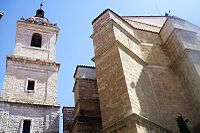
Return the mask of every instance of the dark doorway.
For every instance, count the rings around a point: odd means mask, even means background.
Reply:
[[[29,120],[24,120],[23,125],[23,129],[22,133],[30,133],[30,131],[31,121]]]

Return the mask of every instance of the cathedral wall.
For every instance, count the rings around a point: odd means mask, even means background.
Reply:
[[[168,75],[169,77],[173,77],[173,75],[168,67],[170,64],[170,60],[165,54],[162,47],[162,42],[160,39],[159,35],[151,32],[147,32],[143,31],[135,30],[135,38],[141,41],[138,43],[125,32],[117,27],[114,27],[115,34],[116,38],[119,42],[118,45],[119,47],[120,59],[122,63],[122,66],[125,77],[126,85],[127,86],[130,99],[133,113],[139,114],[156,123],[166,128],[163,117],[162,110],[160,106],[159,100],[163,101],[161,97],[158,98],[157,96],[163,95],[166,93],[160,85],[165,83],[166,84],[170,83],[174,79],[163,79],[164,75]],[[158,77],[157,80],[152,81],[154,77]],[[176,119],[174,117],[173,124],[174,124]],[[161,79],[158,75],[163,75]],[[151,72],[157,70],[157,72]],[[166,95],[166,99],[168,98]],[[169,86],[172,87],[173,85]]]
[[[200,71],[199,67],[200,62],[199,61],[200,57],[199,46],[199,37],[198,32],[194,31],[195,30],[191,31],[176,29],[171,34],[171,35],[164,45],[166,51],[169,56],[173,61],[172,66],[172,68],[176,74],[177,75],[178,75],[182,84],[182,89],[185,93],[184,94],[184,99],[188,99],[184,102],[187,102],[189,106],[184,110],[180,111],[181,114],[184,114],[185,118],[189,119],[189,126],[191,130],[200,130],[198,128],[200,124],[200,120],[198,116],[199,116],[200,110],[199,102],[200,92],[199,88],[200,88]],[[187,110],[191,110],[192,111],[187,111]]]
[[[176,122],[176,118],[180,115],[191,120],[188,127],[192,128],[198,124],[198,116],[199,112],[197,108],[199,96],[199,64],[199,53],[195,50],[200,49],[198,45],[200,40],[198,28],[180,19],[176,18],[169,18],[164,25],[159,34],[154,32],[131,28],[118,16],[108,11],[96,19],[93,24],[94,30],[93,38],[95,50],[95,60],[97,76],[98,88],[100,98],[100,102],[103,121],[103,131],[108,128],[118,120],[125,118],[134,113],[144,117],[153,122],[163,127],[172,131],[178,131]],[[125,111],[118,111],[113,102],[116,98],[116,105],[122,108]],[[177,32],[177,28],[184,30],[188,29],[188,32]],[[151,130],[145,127],[144,131],[141,127],[141,132],[147,132]],[[128,101],[125,102],[121,99],[123,94]],[[174,65],[175,61],[180,61],[181,65]],[[193,88],[193,95],[190,91],[189,88]],[[124,109],[125,105],[120,102],[126,103],[126,111]],[[168,42],[169,38],[173,38],[172,41]],[[123,88],[123,91],[117,90],[119,88]],[[187,62],[181,62],[182,58]],[[198,97],[195,102],[195,94]],[[177,33],[174,35],[170,34],[173,32]],[[184,54],[188,56],[181,58]],[[112,113],[112,116],[107,115]],[[126,131],[124,128],[122,132]],[[165,44],[167,41],[168,45]],[[107,102],[106,104],[103,100]]]
[[[160,39],[159,35],[154,33],[141,31],[136,30],[134,36],[141,42],[139,43],[133,39],[125,32],[117,27],[114,27],[115,36],[118,41],[119,51],[126,82],[130,99],[131,100],[132,110],[135,113],[141,115],[150,120],[172,131],[177,131],[178,129],[176,125],[176,117],[181,114],[185,117],[191,119],[191,125],[195,125],[195,117],[196,111],[193,110],[192,102],[184,98],[189,96],[187,90],[181,82],[179,76],[174,73],[173,69],[169,68],[180,52],[182,48],[181,45],[177,45],[179,41],[175,40],[174,45],[170,43],[176,49],[170,49],[170,51],[178,52],[177,53],[169,56],[165,53],[165,49],[162,48],[162,42]],[[194,111],[185,111],[187,110],[192,110]]]
[[[126,83],[128,90],[129,95],[132,107],[133,114],[134,113],[139,114],[157,123],[162,124],[161,116],[159,106],[157,102],[158,102],[155,96],[154,88],[151,84],[151,80],[150,80],[148,72],[149,70],[144,67],[146,66],[144,66],[139,63],[132,57],[120,49],[120,55],[124,72]]]
[[[102,122],[103,126],[107,126],[118,120],[123,118],[132,112],[129,97],[124,78],[124,75],[121,67],[121,63],[119,59],[119,55],[118,50],[117,48],[112,48],[107,51],[101,58],[95,61],[96,65],[97,80],[98,88],[100,103],[101,112],[102,118]]]
[[[27,57],[40,59],[45,60],[51,60],[55,61],[56,60],[55,57],[56,57],[55,52],[55,45],[57,36],[57,32],[55,31],[50,31],[47,27],[47,29],[40,27],[42,26],[35,27],[30,24],[27,24],[22,22],[18,22],[16,34],[16,46],[14,50],[14,55],[23,56]],[[30,46],[32,38],[33,33],[38,33],[42,35],[42,43],[41,48],[33,47]]]
[[[47,132],[58,133],[59,131],[59,106],[53,107],[55,106],[50,107],[42,106],[43,105],[38,106],[34,105],[29,105],[18,103],[12,103],[0,101],[0,132],[8,132],[17,133],[22,132],[23,126],[23,121],[26,120],[31,120],[31,132]]]
[[[126,86],[125,80],[124,79],[124,75],[122,70],[121,63],[119,56],[118,47],[117,49],[113,30],[112,26],[112,22],[110,21],[107,25],[100,30],[96,32],[93,36],[94,45],[95,49],[95,57],[94,57],[96,68],[96,73],[99,96],[102,120],[103,127],[107,126],[126,116],[131,113],[131,106],[128,93]]]
[[[38,103],[55,105],[56,104],[56,89],[57,75],[57,71],[55,66],[47,66],[43,65],[31,64],[23,62],[19,62],[8,60],[7,61],[7,70],[4,81],[2,93],[4,98],[10,101],[17,101],[33,103]],[[34,80],[35,82],[35,90],[30,92],[26,90],[27,86],[27,80]]]

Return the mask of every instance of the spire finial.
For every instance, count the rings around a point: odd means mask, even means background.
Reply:
[[[42,9],[43,4],[43,0],[42,0],[40,5],[40,9]]]

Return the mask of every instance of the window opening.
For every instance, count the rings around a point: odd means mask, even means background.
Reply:
[[[27,90],[32,90],[30,91],[34,90],[35,82],[36,81],[28,80]]]
[[[23,125],[23,129],[22,133],[30,133],[31,120],[24,120]]]
[[[37,47],[41,48],[42,38],[43,37],[39,34],[37,33],[34,33],[32,37],[31,44],[31,46],[36,47]]]

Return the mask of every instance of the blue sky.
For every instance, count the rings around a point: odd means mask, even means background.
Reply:
[[[89,37],[92,33],[92,26],[91,21],[96,17],[103,11],[108,8],[109,8],[118,14],[123,16],[156,15],[164,15],[164,13],[169,11],[170,8],[171,14],[182,18],[187,20],[192,23],[200,26],[200,15],[199,17],[200,10],[199,6],[200,2],[199,0],[122,0],[62,0],[57,1],[53,0],[44,0],[44,4],[43,8],[45,12],[45,16],[53,23],[57,23],[60,30],[56,46],[57,57],[57,61],[61,63],[61,67],[59,72],[58,81],[58,100],[61,105],[70,106],[74,106],[74,100],[72,90],[74,82],[73,75],[77,64],[94,65],[94,63],[90,60],[94,56],[92,39]],[[20,19],[22,16],[25,18],[35,15],[35,12],[39,7],[41,0],[0,0],[0,10],[4,12],[4,15],[0,21],[0,91],[2,87],[5,72],[6,62],[6,55],[12,55],[15,45],[16,21]]]

